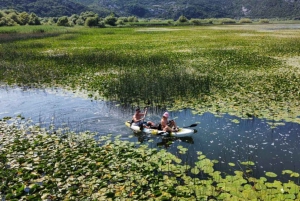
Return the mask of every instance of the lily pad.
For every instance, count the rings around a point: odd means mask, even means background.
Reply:
[[[277,177],[277,174],[276,174],[272,172],[266,172],[265,175],[269,177],[274,177],[272,178]]]

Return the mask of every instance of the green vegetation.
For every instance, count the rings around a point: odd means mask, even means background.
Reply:
[[[63,2],[59,0],[54,0],[50,1],[46,0],[40,0],[36,1],[28,0],[1,0],[0,5],[0,10],[7,9],[13,9],[19,12],[36,13],[38,16],[43,17],[54,17],[69,16],[73,14],[78,14],[85,11],[89,11],[93,10],[81,4],[68,0],[64,0]],[[107,14],[109,14],[108,10],[107,12],[106,10]]]
[[[67,27],[63,26],[23,26],[1,27],[0,32],[0,82],[37,87],[59,87],[86,92],[91,98],[117,100],[122,104],[164,106],[174,109],[191,108],[197,113],[207,112],[218,113],[227,113],[248,118],[254,116],[262,118],[299,122],[300,106],[299,107],[300,50],[299,29],[292,29],[283,24],[265,24],[237,25],[147,27],[131,28],[89,28],[82,26]],[[242,161],[238,164],[231,163],[227,164],[235,170],[235,175],[228,175],[214,170],[214,161],[209,160],[201,152],[195,166],[191,167],[182,163],[175,155],[115,139],[103,139],[95,141],[92,134],[86,132],[78,135],[68,130],[47,130],[27,124],[23,119],[17,119],[17,123],[9,125],[3,120],[0,124],[0,179],[0,193],[6,200],[31,199],[62,199],[73,200],[81,198],[95,199],[162,200],[196,200],[218,199],[223,200],[254,199],[265,200],[299,200],[299,181],[285,183],[275,180],[277,175],[272,172],[266,172],[266,177],[256,178],[250,177],[252,161]],[[291,180],[299,178],[299,174],[290,170],[284,170],[282,174],[289,175]],[[178,146],[179,154],[184,154],[188,150]]]
[[[97,99],[102,98],[120,101],[124,104],[162,106],[167,106],[171,109],[192,108],[198,113],[209,111],[215,113],[228,113],[243,117],[257,117],[270,119],[278,121],[283,119],[287,121],[299,122],[300,109],[299,104],[299,30],[295,29],[281,30],[276,30],[280,25],[259,25],[190,27],[138,28],[124,28],[120,29],[112,28],[99,29],[95,28],[46,26],[30,27],[7,27],[0,30],[1,38],[0,55],[1,59],[0,80],[12,84],[21,84],[38,86],[53,86],[66,87],[74,90],[81,89],[87,91],[90,97]]]
[[[14,10],[5,10],[1,11],[0,9],[0,27],[2,26],[6,26],[25,25],[40,25],[41,23],[39,18],[38,17],[38,16],[33,13],[29,14],[25,12],[20,13]]]
[[[249,173],[250,167],[255,164],[250,161],[245,161],[238,164],[239,168],[235,168],[236,164],[228,163],[234,171],[234,175],[226,175],[214,169],[214,164],[219,162],[208,160],[203,153],[198,152],[198,161],[192,166],[187,165],[179,158],[186,154],[187,149],[178,145],[178,157],[163,150],[151,149],[147,146],[120,140],[120,135],[114,138],[110,136],[102,137],[96,141],[93,133],[85,132],[76,134],[67,129],[47,130],[35,126],[21,118],[0,121],[0,199],[5,200],[286,200],[300,200],[299,184],[292,181],[282,182],[275,179],[277,175],[271,172],[266,172],[266,177],[254,178]],[[299,178],[299,174],[289,170],[285,170],[281,173],[289,176],[291,180]]]
[[[53,25],[71,27],[76,26],[99,27],[101,28],[114,26],[121,27],[140,27],[147,26],[145,27],[166,26],[185,26],[221,24],[235,24],[258,23],[269,23],[270,21],[274,23],[282,23],[282,22],[277,19],[273,20],[265,19],[259,19],[241,18],[240,20],[229,18],[209,18],[205,19],[193,18],[189,20],[186,16],[183,15],[179,16],[177,20],[169,19],[156,18],[148,19],[143,18],[139,19],[135,16],[122,17],[116,17],[115,14],[111,13],[105,17],[100,17],[97,13],[90,11],[80,13],[80,15],[76,14],[72,14],[71,16],[51,17],[47,17],[39,18],[36,14],[23,12],[21,13],[12,9],[7,10],[0,10],[0,27],[8,26],[29,25]],[[297,20],[284,20],[283,23],[299,23]]]
[[[188,19],[195,18],[245,18],[274,18],[299,19],[300,13],[300,2],[296,0],[259,0],[261,1],[253,0],[199,0],[179,1],[181,0],[169,1],[147,0],[125,0],[103,0],[99,2],[99,0],[65,0],[63,1],[55,0],[50,1],[46,0],[31,1],[33,0],[1,0],[0,5],[0,9],[15,9],[20,12],[24,11],[29,13],[33,12],[42,17],[54,17],[69,16],[73,14],[79,14],[85,11],[91,11],[95,12],[102,17],[108,16],[112,12],[119,16],[129,16],[133,15],[142,18],[160,18],[177,20],[183,13]]]

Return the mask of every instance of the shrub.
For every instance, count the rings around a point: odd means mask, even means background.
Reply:
[[[240,19],[239,23],[252,23],[252,20],[248,18],[244,18]]]
[[[201,20],[199,19],[191,19],[189,22],[194,25],[201,25]]]
[[[221,21],[221,24],[234,24],[237,22],[233,19],[229,18],[225,18],[221,19],[220,23]]]
[[[269,23],[269,20],[267,19],[261,19],[260,18],[259,23]]]
[[[168,25],[172,25],[174,21],[173,20],[169,20],[167,21]]]

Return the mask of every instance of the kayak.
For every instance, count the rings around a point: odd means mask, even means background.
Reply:
[[[142,132],[145,133],[155,135],[169,136],[174,137],[185,137],[193,135],[196,131],[194,129],[186,128],[178,128],[180,129],[176,132],[166,132],[161,130],[149,128],[143,128]],[[135,132],[141,132],[140,128],[141,127],[137,126],[130,125],[130,121],[126,121],[128,122],[125,122],[125,125],[130,128]]]

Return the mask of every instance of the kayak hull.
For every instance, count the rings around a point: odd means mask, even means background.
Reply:
[[[186,128],[179,128],[179,131],[177,132],[166,132],[161,130],[155,129],[142,128],[144,129],[141,131],[139,126],[130,126],[130,121],[126,121],[128,122],[125,122],[125,125],[131,129],[136,133],[141,132],[154,135],[170,136],[173,137],[185,137],[192,136],[195,132],[195,130],[194,129]]]

